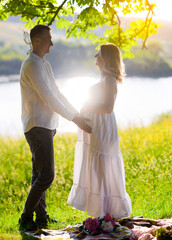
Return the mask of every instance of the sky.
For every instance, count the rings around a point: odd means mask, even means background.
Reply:
[[[172,0],[149,0],[150,3],[155,3],[157,6],[154,10],[155,15],[154,18],[159,19],[167,20],[168,21],[172,21]],[[142,14],[141,14],[142,16],[144,15]]]

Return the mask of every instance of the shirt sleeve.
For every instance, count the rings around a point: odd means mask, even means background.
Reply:
[[[25,73],[32,85],[35,91],[39,96],[43,102],[49,106],[53,111],[59,114],[63,117],[71,121],[75,116],[75,114],[68,110],[62,102],[55,96],[54,95],[49,86],[47,82],[48,80],[46,77],[42,68],[44,67],[39,64],[35,62],[33,63],[28,64],[25,70],[26,71]]]

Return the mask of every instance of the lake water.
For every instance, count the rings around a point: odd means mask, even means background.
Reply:
[[[153,119],[158,115],[172,110],[172,77],[168,78],[153,79],[133,78],[126,78],[123,84],[118,84],[118,94],[114,109],[117,121],[119,127],[124,128],[134,125],[141,126],[150,124]],[[23,134],[21,120],[21,108],[20,89],[19,82],[12,82],[10,83],[6,83],[0,84],[0,134],[3,135],[17,136]],[[73,105],[79,110],[87,97],[88,89],[92,84],[96,83],[98,79],[86,77],[66,79],[62,81],[56,81],[60,89]],[[60,117],[60,125],[58,131],[61,132],[76,132],[76,126],[72,123]]]

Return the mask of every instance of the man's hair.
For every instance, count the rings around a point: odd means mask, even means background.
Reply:
[[[46,30],[50,31],[51,30],[48,26],[44,25],[37,25],[33,27],[30,32],[30,38],[32,43],[33,38],[39,36],[37,37],[41,36],[42,33]]]

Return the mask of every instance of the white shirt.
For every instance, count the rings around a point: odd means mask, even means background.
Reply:
[[[59,118],[58,114],[65,118],[72,121],[77,111],[67,100],[64,96],[59,90],[55,82],[55,80],[50,63],[46,60],[33,53],[29,53],[31,54],[23,62],[21,68],[20,75],[20,79],[22,107],[22,116],[23,129],[25,133],[35,126],[50,129],[52,130],[58,127]]]

